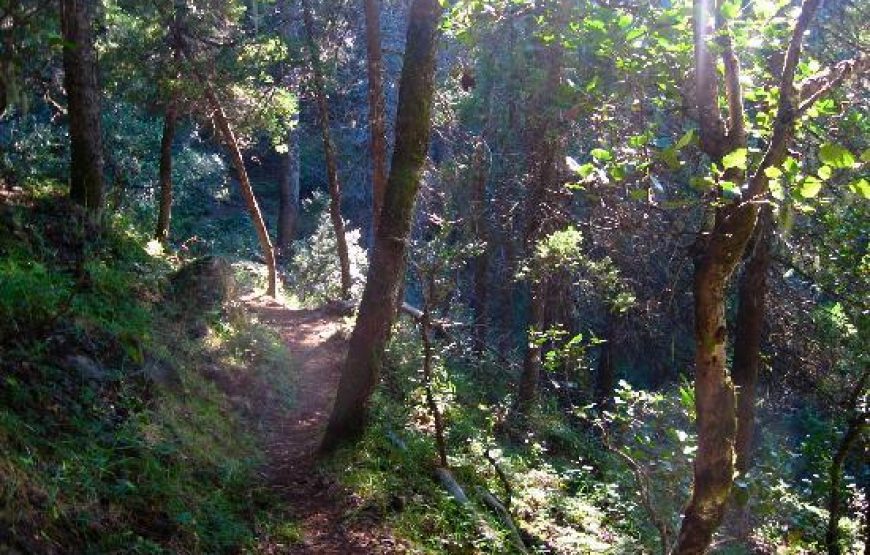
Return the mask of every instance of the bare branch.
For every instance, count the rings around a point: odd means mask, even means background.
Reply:
[[[870,71],[870,56],[863,55],[856,58],[842,61],[804,81],[801,85],[799,97],[800,103],[796,115],[801,115],[823,96],[839,85],[851,78]]]

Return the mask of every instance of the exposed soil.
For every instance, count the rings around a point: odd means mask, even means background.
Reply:
[[[343,333],[341,310],[329,306],[314,310],[292,310],[266,297],[246,301],[247,305],[262,321],[278,331],[287,344],[296,376],[295,403],[290,412],[274,406],[267,409],[266,453],[268,463],[266,469],[269,485],[286,500],[295,520],[301,525],[302,541],[292,546],[273,542],[260,542],[260,552],[323,555],[338,555],[406,552],[381,524],[367,517],[353,496],[316,466],[316,451],[328,420],[347,347]]]

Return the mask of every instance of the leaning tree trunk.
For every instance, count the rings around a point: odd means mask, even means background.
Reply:
[[[279,207],[276,248],[278,257],[283,259],[289,254],[292,242],[295,236],[299,212],[300,176],[299,137],[299,123],[297,114],[294,118],[293,124],[287,135],[287,152],[285,156],[279,183]]]
[[[364,0],[365,7],[368,81],[369,111],[369,118],[371,141],[372,173],[372,236],[376,235],[381,210],[387,181],[387,159],[386,120],[385,98],[383,88],[383,71],[380,12],[379,0]]]
[[[330,216],[336,236],[337,251],[339,260],[341,280],[341,295],[343,299],[349,299],[351,287],[350,265],[344,223],[341,214],[341,187],[339,182],[337,156],[330,132],[330,118],[319,52],[314,35],[314,22],[309,0],[302,0],[307,45],[309,52],[316,100],[318,107],[323,146],[325,155],[330,197]]]
[[[84,207],[93,221],[98,221],[102,214],[104,193],[103,172],[102,130],[100,115],[100,95],[97,73],[97,65],[92,28],[95,6],[94,0],[60,0],[61,27],[64,40],[63,51],[64,82],[67,94],[70,144],[70,198]]]
[[[761,343],[763,331],[767,285],[767,273],[770,263],[770,253],[772,238],[772,216],[770,207],[763,207],[760,211],[754,234],[754,242],[741,278],[738,295],[739,301],[736,323],[732,377],[736,388],[737,424],[735,445],[736,459],[736,468],[741,474],[745,474],[751,466],[755,413],[756,387],[761,359]]]
[[[155,234],[155,239],[164,243],[168,241],[171,215],[172,193],[172,148],[176,130],[177,112],[177,104],[174,98],[165,107],[163,130],[161,144],[159,166],[160,199],[158,216]]]
[[[277,275],[274,251],[260,208],[253,191],[235,135],[219,101],[211,87],[208,83],[203,82],[206,98],[213,112],[213,116],[217,124],[231,157],[231,161],[237,173],[241,190],[256,230],[268,273],[267,295],[275,297],[277,292]]]
[[[429,142],[431,105],[434,82],[436,41],[442,9],[438,0],[414,0],[410,10],[404,61],[400,82],[395,144],[390,172],[377,234],[374,239],[372,258],[356,323],[350,339],[349,350],[340,381],[335,403],[321,448],[323,452],[331,451],[343,442],[359,438],[366,425],[370,398],[378,381],[387,337],[395,317],[396,299],[404,271],[406,250],[421,171],[425,160]]]

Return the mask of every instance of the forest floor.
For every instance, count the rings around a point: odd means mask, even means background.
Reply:
[[[259,543],[258,553],[349,554],[392,553],[405,551],[381,524],[366,517],[366,512],[358,500],[331,476],[321,471],[317,465],[316,451],[328,420],[347,347],[340,310],[329,306],[311,310],[295,310],[264,296],[246,300],[247,306],[262,322],[277,331],[286,343],[296,372],[295,402],[290,412],[278,406],[265,407],[264,441],[267,461],[266,476],[271,488],[288,506],[300,529],[300,541],[294,545],[283,545],[266,540]],[[270,397],[251,392],[252,401]]]

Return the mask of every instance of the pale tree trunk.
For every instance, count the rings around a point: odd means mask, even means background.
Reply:
[[[330,131],[330,119],[325,87],[321,66],[319,50],[315,41],[313,14],[311,9],[309,0],[302,1],[307,44],[310,56],[312,75],[316,100],[320,117],[320,123],[327,173],[330,197],[330,216],[335,232],[341,279],[341,295],[343,299],[349,299],[352,284],[351,280],[348,250],[346,239],[344,222],[341,215],[341,188],[339,180],[337,158]]]
[[[60,0],[61,27],[64,40],[63,51],[64,83],[67,95],[70,144],[70,198],[84,207],[93,221],[100,221],[104,198],[102,135],[100,112],[100,92],[98,82],[96,57],[92,27],[97,3],[93,0]]]
[[[299,122],[297,113],[294,117],[291,128],[287,134],[287,152],[284,157],[282,171],[279,182],[279,209],[277,229],[276,251],[279,258],[286,258],[290,252],[291,246],[295,236],[299,213],[300,175],[299,140]]]
[[[438,0],[414,0],[410,9],[404,60],[400,82],[395,144],[390,172],[366,283],[334,406],[321,448],[323,452],[331,451],[343,442],[357,439],[362,433],[367,422],[369,401],[379,378],[386,341],[395,317],[398,290],[404,273],[406,250],[421,171],[425,161],[429,142],[431,105],[434,85],[435,57],[438,31],[442,9]]]
[[[387,162],[386,117],[385,100],[383,88],[383,71],[380,12],[379,0],[364,0],[366,25],[367,63],[368,78],[369,118],[371,141],[372,173],[372,235],[376,234],[387,181]]]
[[[738,294],[739,302],[736,320],[732,377],[736,388],[737,424],[735,449],[736,455],[736,469],[744,475],[751,467],[755,418],[756,387],[761,360],[761,350],[767,289],[767,274],[770,264],[770,252],[773,239],[772,216],[770,206],[765,206],[760,211],[753,236],[754,240],[741,277]]]
[[[164,243],[168,242],[171,218],[172,192],[172,147],[176,130],[177,114],[177,106],[176,99],[172,98],[165,108],[163,129],[161,141],[159,168],[160,199],[158,216],[155,233],[155,239]]]
[[[820,0],[805,0],[788,48],[780,82],[781,93],[775,126],[764,158],[748,182],[742,201],[734,201],[717,208],[712,229],[700,232],[695,244],[694,306],[695,326],[695,405],[697,420],[698,440],[692,496],[684,512],[675,552],[682,555],[692,555],[706,552],[722,520],[733,480],[736,431],[736,411],[734,387],[726,367],[727,329],[725,315],[725,296],[730,278],[745,249],[755,226],[759,203],[767,193],[769,179],[764,170],[782,164],[792,135],[797,111],[793,81],[802,46],[802,38]],[[711,27],[710,1],[695,0],[694,24],[696,97],[699,119],[701,149],[716,163],[735,149],[746,147],[739,65],[732,47],[730,31],[721,18],[716,17],[716,29]],[[715,62],[708,43],[715,39],[722,56],[726,97],[729,117],[726,125],[719,109],[719,89]],[[725,172],[724,179],[742,184],[746,178],[742,170],[732,168]]]
[[[258,237],[262,253],[268,272],[267,295],[275,297],[277,293],[277,275],[274,251],[259,205],[254,194],[235,135],[219,101],[209,83],[203,82],[206,97],[213,112],[213,115],[230,155],[231,161],[236,171],[242,195],[246,203]]]

